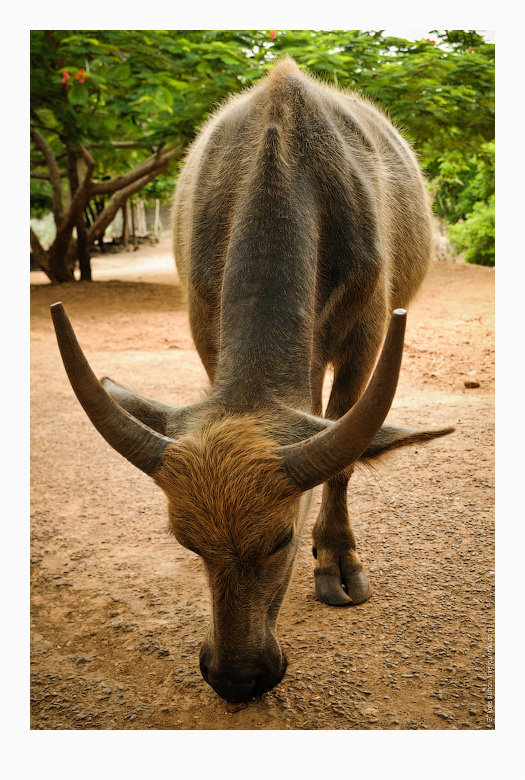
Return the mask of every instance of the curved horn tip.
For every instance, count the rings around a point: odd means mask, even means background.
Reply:
[[[64,366],[73,389],[78,399],[94,426],[112,447],[143,472],[151,476],[162,466],[162,453],[167,446],[174,443],[174,440],[159,433],[130,414],[110,396],[93,373],[80,347],[61,302],[51,305],[51,313]]]
[[[61,301],[59,301],[50,305],[50,311],[52,318],[53,322],[56,323],[65,318],[68,319],[63,305]]]

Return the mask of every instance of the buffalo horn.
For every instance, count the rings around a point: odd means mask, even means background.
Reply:
[[[364,392],[355,405],[332,426],[299,443],[278,447],[277,452],[284,461],[285,467],[289,475],[301,491],[305,491],[330,479],[357,461],[370,444],[381,427],[387,415],[394,397],[400,369],[406,320],[406,309],[397,309],[393,312],[381,354],[374,372]]]
[[[80,347],[61,302],[51,305],[51,312],[61,356],[69,379],[76,396],[93,424],[99,432],[114,449],[142,471],[149,475],[154,474],[162,464],[161,455],[164,450],[173,440],[156,432],[142,423],[117,404],[104,389],[92,371]]]

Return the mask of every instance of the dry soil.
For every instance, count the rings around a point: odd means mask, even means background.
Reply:
[[[192,344],[184,302],[166,236],[157,245],[93,260],[95,282],[52,286],[40,272],[31,272],[31,386],[32,620],[31,705],[32,729],[209,729],[213,730],[356,729],[494,729],[494,463],[493,459],[494,387],[494,270],[455,262],[436,262],[409,314],[403,372],[389,421],[409,426],[456,426],[456,433],[425,445],[394,452],[371,469],[360,469],[351,480],[348,498],[360,554],[374,585],[373,599],[359,606],[334,609],[315,600],[310,533],[320,501],[318,489],[292,581],[278,623],[289,661],[287,674],[275,689],[233,713],[201,678],[197,653],[210,616],[207,589],[200,559],[168,536],[165,498],[152,481],[111,450],[88,421],[68,384],[53,334],[48,305],[61,299],[94,370],[144,395],[178,406],[195,401],[206,388],[206,376]]]

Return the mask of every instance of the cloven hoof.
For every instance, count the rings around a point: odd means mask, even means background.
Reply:
[[[372,591],[368,576],[362,571],[351,574],[345,577],[345,586],[344,588],[338,576],[332,575],[321,575],[315,578],[316,592],[317,598],[324,603],[334,606],[341,606],[356,605],[362,603],[371,597]]]

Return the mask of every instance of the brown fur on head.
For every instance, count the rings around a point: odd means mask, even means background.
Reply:
[[[283,472],[281,459],[271,451],[276,444],[265,435],[260,422],[251,417],[227,417],[207,424],[193,434],[184,436],[175,444],[167,447],[163,455],[163,466],[153,478],[168,496],[170,521],[173,531],[182,545],[195,551],[206,560],[218,556],[242,563],[270,553],[289,526],[284,516],[286,508],[299,496],[298,490]]]

